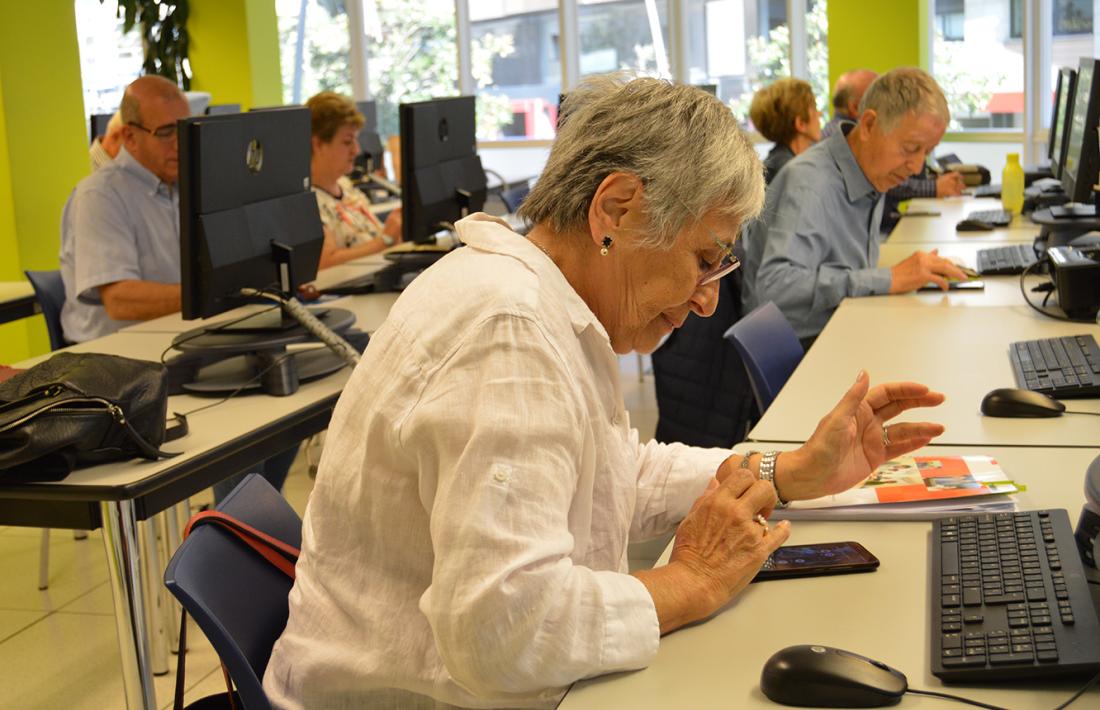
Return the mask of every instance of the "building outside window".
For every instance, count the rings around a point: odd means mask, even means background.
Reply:
[[[667,3],[663,0],[579,0],[578,7],[579,26],[580,72],[582,76],[624,70],[630,70],[670,78],[668,51]]]

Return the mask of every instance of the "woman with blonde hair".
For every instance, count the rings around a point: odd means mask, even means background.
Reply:
[[[401,240],[401,209],[391,211],[384,224],[372,213],[369,199],[347,178],[361,149],[357,137],[366,120],[348,97],[332,92],[322,92],[310,98],[306,104],[311,112],[311,179],[325,231],[325,239],[320,260],[321,269],[381,251]]]
[[[821,139],[821,115],[817,108],[815,98],[810,84],[804,80],[793,78],[783,78],[756,92],[751,103],[749,115],[754,126],[767,139],[775,144],[764,162],[766,182],[770,184],[771,180],[788,161]]]

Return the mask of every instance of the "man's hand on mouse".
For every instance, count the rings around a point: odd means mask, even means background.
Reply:
[[[894,294],[912,292],[931,282],[945,292],[948,288],[948,280],[967,281],[967,275],[955,264],[949,260],[938,255],[937,249],[930,252],[917,251],[891,268],[891,283],[889,293]]]

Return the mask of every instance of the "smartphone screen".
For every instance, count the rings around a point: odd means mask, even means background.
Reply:
[[[879,560],[856,541],[825,543],[780,547],[766,561],[753,581],[791,577],[797,577],[874,571],[879,566]]]

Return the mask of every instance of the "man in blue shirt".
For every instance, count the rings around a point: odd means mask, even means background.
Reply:
[[[128,86],[121,103],[122,145],[115,160],[78,183],[63,211],[60,261],[66,296],[61,318],[66,340],[81,342],[112,333],[127,325],[181,310],[179,233],[177,121],[190,115],[187,101],[175,85],[162,77],[145,75]]]
[[[946,279],[966,279],[960,268],[935,253],[917,252],[892,268],[877,268],[884,193],[921,170],[928,153],[937,145],[946,129],[949,113],[943,94],[928,74],[916,68],[901,68],[876,79],[863,98],[859,121],[821,142],[788,163],[769,186],[763,215],[744,232],[744,283],[742,298],[746,312],[769,300],[775,302],[804,341],[815,338],[844,297],[911,292],[930,282],[947,289]]]

